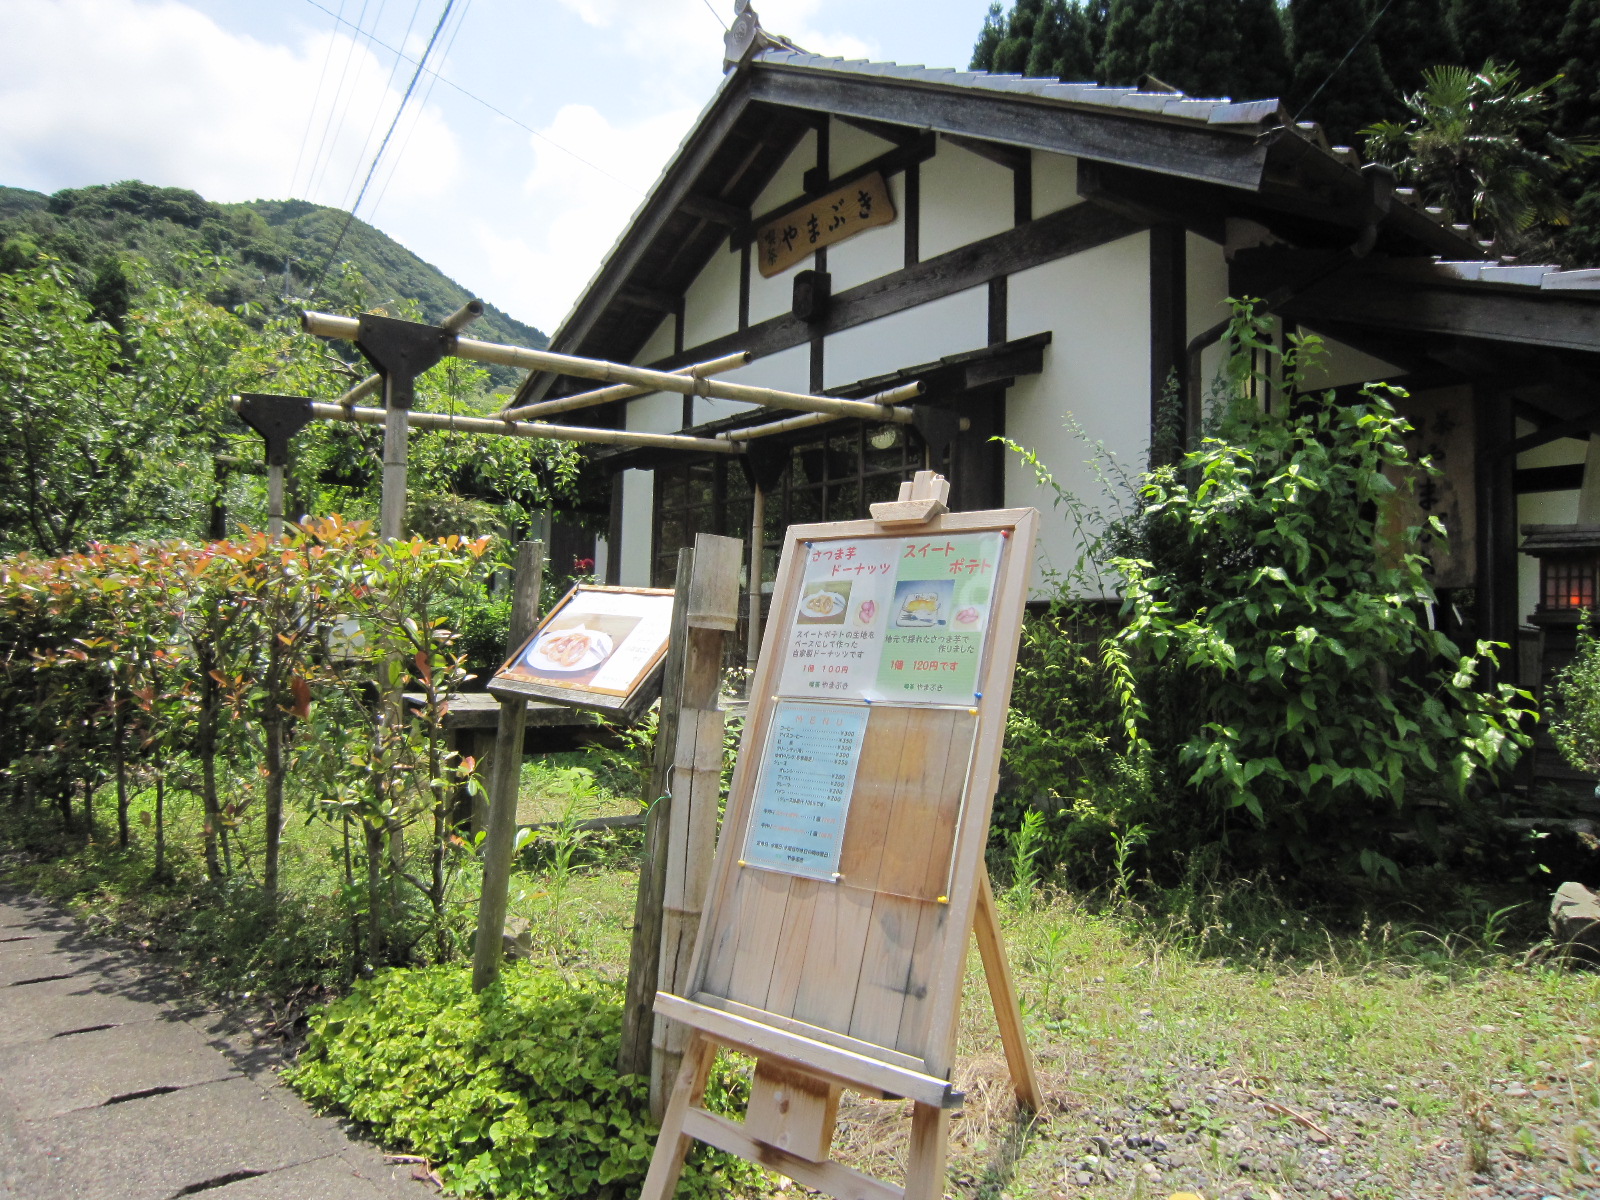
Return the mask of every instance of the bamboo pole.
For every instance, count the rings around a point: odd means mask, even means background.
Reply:
[[[470,360],[531,370],[550,371],[614,383],[640,386],[649,391],[665,391],[810,412],[822,412],[888,423],[910,424],[914,416],[911,409],[897,406],[922,394],[919,381],[903,385],[862,400],[847,400],[736,384],[549,352],[456,338],[453,354]],[[308,311],[301,316],[304,330],[314,336],[353,339],[359,334],[359,320]]]
[[[653,389],[627,384],[622,384],[514,408],[505,409],[493,414],[502,419],[517,419],[589,407],[649,394]],[[741,351],[723,357],[673,371],[674,374],[695,378],[704,378],[747,365],[752,357],[749,352]]]
[[[807,413],[798,416],[724,432],[716,435],[718,439],[734,442],[742,442],[819,425],[842,419],[835,413]],[[959,427],[963,431],[970,429],[970,418],[961,417]]]
[[[525,696],[498,697],[500,704],[495,746],[493,753],[489,815],[484,838],[484,864],[473,953],[472,990],[480,992],[497,980],[503,955],[503,939],[515,838],[527,705]],[[525,541],[519,546],[513,582],[513,607],[507,654],[514,654],[532,632],[537,622],[544,563],[544,547],[540,541]]]
[[[435,429],[604,444],[704,451],[716,453],[739,453],[741,448],[733,443],[709,438],[526,422],[508,422],[493,418],[477,418],[412,411],[409,418],[410,428]],[[347,408],[339,404],[315,402],[311,405],[313,417],[359,423],[384,424],[386,410],[373,408]]]

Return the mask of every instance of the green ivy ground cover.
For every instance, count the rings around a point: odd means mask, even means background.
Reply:
[[[475,997],[470,989],[470,971],[454,966],[384,972],[313,1017],[308,1046],[287,1078],[307,1099],[351,1115],[388,1144],[403,1146],[430,1160],[452,1193],[503,1198],[585,1197],[602,1200],[636,1194],[648,1165],[657,1132],[648,1119],[647,1080],[615,1072],[624,995],[620,985],[526,964],[508,965],[500,984]],[[690,1156],[678,1197],[726,1197],[760,1189],[760,1172],[725,1155],[698,1146]],[[736,1072],[719,1062],[709,1089],[708,1104],[734,1113],[743,1110],[745,1084]]]

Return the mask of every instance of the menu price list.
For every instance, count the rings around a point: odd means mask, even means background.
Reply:
[[[853,791],[869,712],[865,705],[778,700],[768,732],[741,864],[827,881],[836,877],[850,798]]]

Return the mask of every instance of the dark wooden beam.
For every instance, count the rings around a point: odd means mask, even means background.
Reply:
[[[924,127],[900,125],[864,118],[845,116],[838,116],[841,122],[898,147],[913,143],[928,132]]]
[[[1077,109],[1023,94],[947,88],[898,79],[891,88],[870,77],[852,78],[836,73],[791,69],[775,64],[764,64],[750,76],[752,97],[766,102],[833,113],[837,116],[870,119],[1162,171],[1172,175],[1212,181],[1248,191],[1260,185],[1267,147],[1251,134],[1197,123],[1152,121],[1147,117],[1085,107]]]
[[[1579,490],[1582,485],[1585,466],[1582,462],[1545,467],[1517,469],[1514,473],[1514,489],[1517,495],[1545,492]]]
[[[1169,223],[1149,228],[1150,443],[1152,464],[1159,465],[1176,461],[1192,433],[1185,397],[1187,330],[1187,231],[1182,225]],[[1177,389],[1170,399],[1176,411],[1169,411],[1169,385]]]
[[[751,213],[748,207],[741,207],[718,199],[695,193],[687,193],[678,205],[680,211],[707,221],[730,228],[737,228],[750,223]]]
[[[1517,518],[1514,456],[1496,453],[1499,447],[1515,442],[1515,420],[1510,395],[1497,389],[1474,388],[1476,462],[1477,566],[1476,579],[1479,627],[1486,638],[1505,644],[1513,649],[1503,653],[1498,679],[1516,679],[1514,652],[1520,616],[1517,612]]]
[[[954,134],[946,134],[945,140],[991,162],[1013,171],[1031,166],[1031,151],[1023,148],[980,138],[975,138]]]
[[[1103,245],[1138,232],[1138,224],[1091,204],[1079,204],[859,285],[834,296],[828,314],[820,324],[822,333],[834,333],[977,286],[1024,269]],[[670,369],[744,349],[759,358],[809,342],[818,328],[786,314],[684,350],[650,365],[658,369]]]
[[[679,297],[670,293],[635,285],[630,285],[618,291],[617,301],[650,311],[673,315],[678,311]]]
[[[1433,283],[1401,275],[1380,262],[1354,265],[1310,289],[1284,310],[1311,324],[1318,317],[1383,329],[1452,336],[1481,341],[1600,353],[1600,303],[1529,289],[1524,292],[1498,290],[1469,284]]]

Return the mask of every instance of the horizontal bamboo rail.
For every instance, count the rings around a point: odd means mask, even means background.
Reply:
[[[482,301],[472,299],[440,323],[440,328],[457,333],[482,315],[484,308]],[[382,386],[382,375],[372,374],[337,398],[336,403],[346,406],[354,405],[368,396],[380,393]]]
[[[921,394],[922,386],[915,381],[862,400],[846,400],[731,383],[531,349],[456,338],[453,353],[465,359],[537,371],[547,371],[687,395],[697,395],[764,406],[827,413],[887,423],[908,424],[913,420],[912,409],[896,406]],[[306,311],[301,318],[304,331],[317,337],[354,339],[360,334],[358,319]]]
[[[503,410],[492,415],[504,419],[520,419],[593,406],[649,394],[656,389],[626,384],[621,384],[574,395]],[[697,378],[704,378],[746,365],[752,360],[749,352],[742,351],[723,357],[673,371],[674,374]]]
[[[508,422],[496,418],[466,417],[414,411],[408,413],[409,428],[448,430],[469,433],[483,433],[527,438],[737,454],[743,448],[725,441],[687,436],[527,422]],[[363,408],[334,403],[312,402],[310,411],[315,418],[381,425],[385,422],[387,409]],[[237,408],[237,396],[232,404]]]

